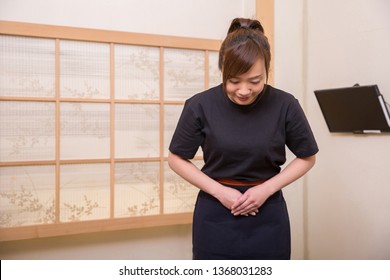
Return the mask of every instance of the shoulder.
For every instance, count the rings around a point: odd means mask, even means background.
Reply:
[[[271,86],[268,86],[265,98],[266,100],[267,107],[272,108],[271,110],[274,110],[286,116],[294,116],[303,114],[303,109],[298,99],[292,94],[282,90],[275,88]]]
[[[210,101],[219,97],[223,90],[222,89],[222,85],[218,85],[218,86],[213,87],[206,90],[202,92],[196,94],[186,100],[186,103],[193,104],[197,104],[202,103],[206,104]]]
[[[290,93],[273,87],[272,86],[268,86],[269,99],[271,103],[275,104],[280,107],[284,108],[287,110],[301,110],[301,106],[299,101],[297,97]]]
[[[183,111],[184,114],[190,115],[194,118],[198,119],[203,118],[203,116],[208,114],[212,111],[216,104],[220,103],[220,100],[223,93],[222,85],[218,85],[220,86],[213,87],[202,92],[197,93],[191,97],[185,100]]]
[[[297,100],[297,98],[292,94],[282,90],[269,85],[267,85],[267,89],[266,94],[268,95],[269,99],[274,100],[281,102],[288,102],[286,103],[294,102],[294,104]]]
[[[211,110],[216,107],[214,106],[217,104],[221,104],[221,100],[223,96],[223,92],[222,85],[218,85],[220,86],[213,87],[202,92],[196,94],[191,97],[185,101],[185,108],[190,108],[194,113],[195,111],[197,115],[198,114],[202,112],[207,112]]]

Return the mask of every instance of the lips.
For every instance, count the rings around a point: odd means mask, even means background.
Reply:
[[[248,102],[250,99],[250,97],[241,97],[237,96],[238,101],[243,102]]]

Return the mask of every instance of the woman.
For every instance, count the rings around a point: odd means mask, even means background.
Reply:
[[[272,87],[266,84],[270,65],[270,46],[259,21],[240,18],[236,18],[232,22],[227,35],[221,46],[219,57],[219,67],[222,72],[223,84],[197,94],[187,100],[170,145],[168,160],[170,168],[187,181],[200,189],[195,208],[193,224],[193,259],[289,259],[291,250],[289,218],[281,189],[303,176],[315,163],[315,154],[319,151],[316,142],[307,120],[297,100],[290,94]],[[200,170],[188,160],[193,158],[199,147],[203,149],[204,167]],[[286,145],[296,157],[281,172],[281,167],[286,161]]]

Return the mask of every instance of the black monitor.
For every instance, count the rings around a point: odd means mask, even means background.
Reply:
[[[390,132],[390,115],[385,101],[379,90],[377,85],[372,85],[362,86],[356,85],[351,87],[329,89],[315,90],[314,92],[327,125],[330,132],[357,133],[373,133]]]

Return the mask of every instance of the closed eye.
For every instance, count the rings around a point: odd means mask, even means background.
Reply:
[[[239,84],[240,82],[241,81],[237,80],[230,79],[229,82],[233,84]]]

